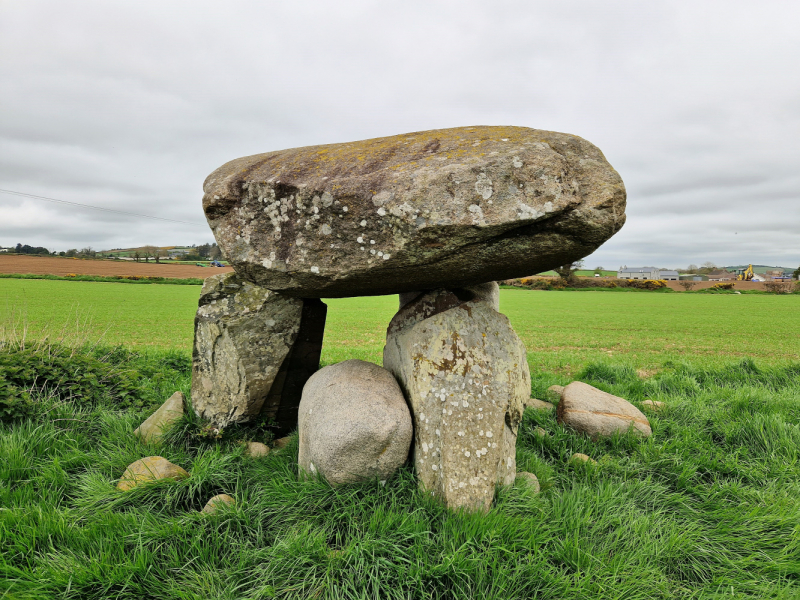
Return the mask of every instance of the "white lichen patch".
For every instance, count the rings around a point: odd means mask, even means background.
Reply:
[[[488,176],[484,173],[479,173],[475,185],[475,190],[484,200],[488,200],[493,194],[493,189],[492,182]]]

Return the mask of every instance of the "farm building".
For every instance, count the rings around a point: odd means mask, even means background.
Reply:
[[[736,275],[726,270],[716,270],[708,273],[708,281],[731,281],[736,279]]]
[[[631,268],[626,266],[619,269],[617,276],[617,278],[622,279],[656,280],[659,279],[659,269],[653,267]]]
[[[618,270],[617,278],[622,279],[651,280],[678,280],[679,278],[677,271],[663,270],[653,267],[632,268],[622,267]]]

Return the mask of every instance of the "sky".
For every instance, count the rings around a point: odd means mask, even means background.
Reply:
[[[709,261],[721,266],[748,263],[796,267],[800,262],[800,44],[800,3],[777,1],[502,1],[237,1],[74,1],[4,0],[0,4],[0,189],[180,221],[169,222],[85,209],[0,193],[0,247],[23,243],[58,250],[90,246],[97,250],[132,246],[199,244],[214,241],[201,209],[202,182],[212,171],[232,158],[286,148],[357,140],[415,131],[471,125],[516,125],[576,134],[597,145],[624,179],[628,193],[627,224],[584,262],[589,267],[649,266],[677,268]]]

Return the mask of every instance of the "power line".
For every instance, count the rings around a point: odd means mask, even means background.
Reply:
[[[143,218],[192,225],[199,226],[202,224],[195,222],[189,222],[166,218],[148,215],[95,206],[30,194],[4,189],[0,189],[0,193],[41,200],[60,204],[101,211]]]

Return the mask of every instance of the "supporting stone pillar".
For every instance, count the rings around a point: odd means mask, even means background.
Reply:
[[[280,432],[290,431],[297,426],[297,408],[305,381],[317,369],[327,307],[320,301],[291,298],[256,286],[237,277],[234,272],[208,278],[204,283],[195,320],[195,334],[193,354],[192,404],[197,414],[221,427],[238,422],[245,422],[261,414],[266,405],[267,415],[275,419]]]
[[[260,415],[274,419],[276,426],[275,433],[277,437],[286,436],[298,426],[298,409],[302,396],[302,392],[306,382],[319,368],[320,358],[327,312],[327,305],[318,299],[304,299],[298,335],[289,354],[285,359],[264,403]]]
[[[410,405],[415,425],[414,462],[421,487],[443,501],[448,507],[487,510],[491,505],[496,484],[512,484],[516,474],[515,450],[517,430],[530,390],[530,376],[524,345],[512,329],[507,318],[490,306],[492,293],[465,302],[462,291],[435,290],[419,296],[402,307],[389,325],[383,365],[396,376]]]

